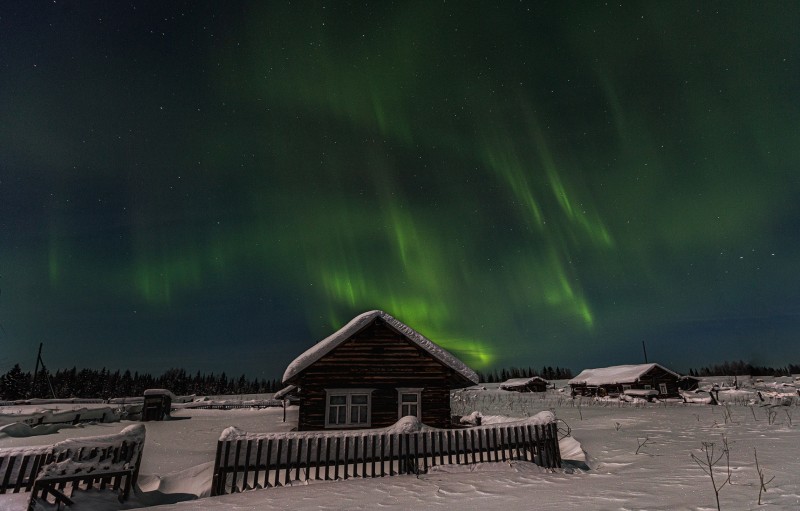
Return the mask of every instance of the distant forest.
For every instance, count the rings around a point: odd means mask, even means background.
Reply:
[[[763,376],[789,376],[793,374],[800,374],[800,365],[794,364],[789,364],[784,367],[774,367],[753,365],[740,360],[737,362],[730,362],[726,361],[721,364],[703,367],[699,369],[690,369],[689,376],[701,377],[708,376],[727,376],[740,375]]]
[[[35,397],[40,398],[68,398],[72,397],[108,399],[118,397],[142,396],[145,389],[154,388],[165,388],[177,395],[228,395],[266,393],[275,392],[283,387],[278,379],[248,379],[244,376],[229,378],[225,373],[205,375],[198,372],[193,375],[182,369],[170,369],[157,378],[149,374],[134,372],[128,370],[111,372],[104,368],[100,370],[75,368],[48,373],[39,372],[34,387],[32,373],[23,372],[17,363],[6,375],[0,376],[0,400],[17,400]]]
[[[33,386],[33,375],[29,372],[23,372],[18,364],[0,378],[0,400],[11,401],[35,397],[42,398],[68,398],[72,397],[106,399],[121,397],[143,396],[144,390],[151,388],[165,388],[177,395],[227,395],[271,393],[281,389],[282,385],[279,379],[248,379],[244,375],[230,378],[224,372],[217,374],[188,373],[183,369],[170,369],[157,377],[144,373],[88,369],[73,369],[59,370],[54,373],[40,371]],[[727,362],[690,370],[688,375],[697,377],[742,375],[763,376],[786,376],[800,373],[800,365],[792,364],[782,367],[757,366],[741,361]],[[547,366],[538,369],[513,367],[477,373],[482,383],[497,383],[513,378],[523,378],[539,376],[547,380],[558,380],[571,379],[573,375],[571,369]]]
[[[514,378],[529,378],[534,376],[538,376],[547,380],[559,380],[572,378],[572,373],[571,369],[546,366],[539,370],[535,370],[530,367],[526,368],[521,368],[513,367],[484,373],[479,371],[477,373],[481,382],[490,383],[502,382]]]

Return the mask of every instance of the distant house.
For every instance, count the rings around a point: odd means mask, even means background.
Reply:
[[[521,392],[544,392],[549,384],[547,381],[540,377],[536,376],[528,378],[513,378],[501,383],[499,387],[501,390]]]
[[[680,377],[678,381],[678,385],[680,390],[689,391],[697,390],[699,387],[700,379],[692,376],[685,375]]]
[[[385,427],[395,423],[400,417],[411,415],[418,417],[425,424],[435,427],[449,427],[451,423],[450,404],[450,389],[472,386],[478,383],[478,376],[460,360],[422,335],[385,312],[376,310],[364,313],[356,317],[339,330],[304,352],[287,367],[282,379],[284,384],[297,386],[300,400],[299,408],[298,431],[310,430]]]
[[[678,382],[680,375],[656,363],[648,364],[624,365],[584,370],[574,378],[568,381],[573,393],[578,395],[593,396],[619,395],[627,392],[628,395],[635,395],[637,391],[656,391],[659,398],[672,397],[679,397]]]

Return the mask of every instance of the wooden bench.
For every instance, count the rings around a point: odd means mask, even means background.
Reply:
[[[0,494],[30,492],[29,509],[33,511],[38,500],[53,505],[60,509],[61,505],[72,505],[74,490],[108,489],[118,493],[121,502],[128,498],[131,488],[137,481],[145,435],[144,425],[137,424],[128,427],[116,434],[67,440],[51,446],[23,448],[0,449]]]

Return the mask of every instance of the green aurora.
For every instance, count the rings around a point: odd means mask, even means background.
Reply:
[[[513,365],[582,367],[640,361],[642,340],[652,357],[679,370],[734,357],[774,364],[797,360],[798,311],[800,115],[800,9],[795,3],[633,3],[625,6],[563,2],[499,3],[278,3],[110,5],[70,2],[0,7],[2,87],[0,222],[0,368],[33,359],[35,345],[44,341],[51,367],[102,366],[158,371],[172,366],[277,377],[295,356],[363,310],[382,308],[481,370]]]

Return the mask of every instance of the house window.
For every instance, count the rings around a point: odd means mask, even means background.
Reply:
[[[413,416],[421,419],[421,395],[422,389],[399,388],[398,391],[398,417],[401,418],[405,416]]]
[[[623,392],[629,390],[631,390],[632,386],[630,385],[622,385],[622,388]]]
[[[659,387],[660,394],[666,395],[668,394],[667,385],[666,383],[661,383],[660,382]]]
[[[325,428],[369,427],[371,422],[371,393],[373,389],[326,389],[327,396],[326,417]]]
[[[643,386],[645,390],[651,390],[652,388],[652,386],[648,384],[646,384]]]

